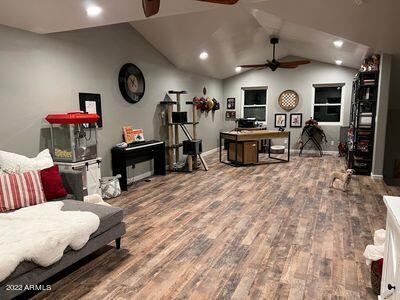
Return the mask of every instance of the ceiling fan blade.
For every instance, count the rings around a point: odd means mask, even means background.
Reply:
[[[238,67],[247,68],[259,68],[268,67],[268,64],[252,64],[250,65],[241,65]]]
[[[198,0],[196,1],[208,2],[218,4],[232,5],[237,3],[240,0]]]
[[[152,16],[158,13],[159,12],[160,4],[160,0],[142,0],[142,3],[145,16],[148,17]]]
[[[300,60],[296,61],[282,62],[279,63],[279,67],[282,68],[295,68],[300,65],[308,64],[312,61],[308,60]]]
[[[279,65],[278,68],[293,69],[298,67],[300,65]]]

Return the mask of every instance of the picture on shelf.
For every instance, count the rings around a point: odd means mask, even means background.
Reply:
[[[235,98],[227,98],[227,109],[230,110],[232,109],[233,111],[235,108]]]
[[[301,128],[302,126],[302,114],[300,113],[294,113],[290,114],[290,127],[297,128]]]
[[[287,115],[285,114],[275,114],[275,127],[286,127],[286,121]]]
[[[80,110],[87,113],[100,115],[99,116],[100,118],[97,122],[98,127],[101,128],[103,127],[102,119],[101,100],[101,95],[99,94],[87,93],[79,93],[79,100]]]
[[[124,126],[123,129],[124,141],[128,144],[132,144],[130,143],[145,141],[144,136],[143,129],[133,129],[133,127],[131,126]]]
[[[236,118],[236,111],[226,111],[226,119],[229,120],[235,120]]]

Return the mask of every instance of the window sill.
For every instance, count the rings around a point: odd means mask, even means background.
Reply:
[[[318,125],[323,126],[343,126],[343,123],[341,122],[318,122]]]

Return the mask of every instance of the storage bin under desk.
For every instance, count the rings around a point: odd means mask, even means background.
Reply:
[[[229,143],[228,160],[231,161],[241,164],[245,165],[258,163],[258,149],[257,145],[258,145],[257,141],[247,141],[243,142],[237,142],[236,146],[237,156],[237,160],[236,162],[235,149],[235,143]]]

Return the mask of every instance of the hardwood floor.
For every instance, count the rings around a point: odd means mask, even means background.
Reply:
[[[371,288],[369,270],[362,255],[366,245],[371,243],[374,231],[385,226],[385,209],[382,199],[383,194],[400,195],[400,190],[387,187],[383,182],[374,182],[369,176],[355,176],[350,185],[350,191],[346,193],[328,188],[331,170],[344,169],[344,160],[333,156],[306,158],[293,157],[291,163],[236,168],[217,163],[217,154],[207,157],[210,167],[210,172],[198,171],[192,174],[174,173],[164,177],[154,177],[151,182],[139,182],[122,196],[109,202],[124,209],[127,233],[122,240],[122,250],[111,247],[104,248],[83,265],[52,285],[52,291],[39,294],[35,298],[64,299],[229,299],[376,299]]]

